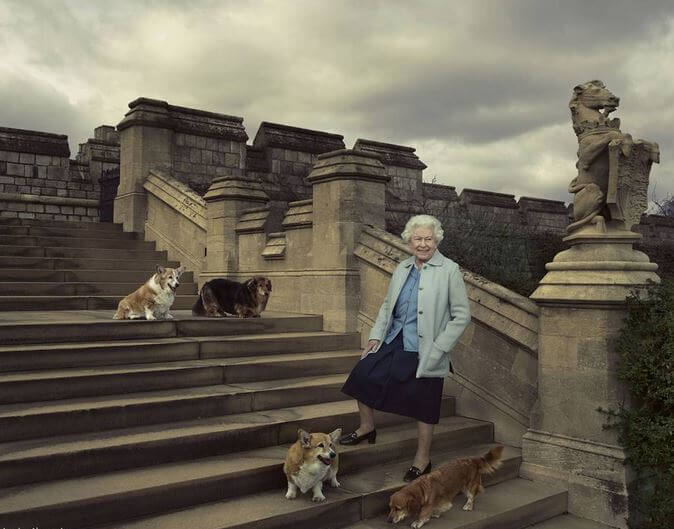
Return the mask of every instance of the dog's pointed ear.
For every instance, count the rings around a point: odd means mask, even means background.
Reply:
[[[333,443],[336,443],[337,441],[341,436],[342,432],[342,428],[338,428],[329,434],[330,437]]]
[[[157,273],[161,274],[165,272],[165,268],[161,265],[157,265],[156,270]]]
[[[180,265],[176,270],[176,273],[179,278],[182,274],[183,274],[185,270],[184,265]]]
[[[299,439],[301,445],[305,448],[309,448],[310,446],[310,434],[304,430],[302,429],[298,429],[298,441]]]

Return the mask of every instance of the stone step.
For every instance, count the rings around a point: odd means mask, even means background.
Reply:
[[[100,229],[95,223],[88,223],[88,226],[69,227],[49,226],[8,226],[0,224],[0,235],[11,235],[41,237],[96,237],[104,239],[137,240],[143,240],[142,235],[136,232],[124,232],[119,229]]]
[[[88,296],[92,295],[109,296],[117,296],[118,300],[134,291],[142,285],[142,283],[100,282],[6,282],[0,282],[0,296]],[[176,290],[176,296],[194,296],[193,304],[198,293],[198,287],[196,283],[181,282]]]
[[[41,311],[50,309],[56,311],[85,310],[101,310],[106,309],[114,311],[123,295],[75,296],[26,296],[16,295],[14,296],[0,296],[0,311]],[[196,295],[177,295],[172,306],[173,310],[191,308],[196,300]]]
[[[37,312],[34,321],[30,315],[0,314],[0,344],[7,346],[22,344],[85,342],[108,340],[129,340],[167,338],[182,336],[225,336],[295,332],[313,332],[322,330],[323,323],[322,316],[281,313],[269,311],[265,312],[261,318],[212,318],[192,317],[189,310],[175,310],[173,320],[150,321],[136,320],[112,321],[112,314],[106,311],[58,312]],[[188,296],[193,302],[196,297]]]
[[[88,237],[43,237],[12,235],[4,235],[0,234],[0,245],[17,246],[58,247],[91,248],[111,248],[145,250],[155,250],[155,243],[151,241],[135,240],[103,239],[96,236]]]
[[[285,491],[285,479],[282,472],[282,466],[289,444],[246,452],[140,469],[122,471],[83,478],[57,481],[12,489],[5,489],[0,500],[0,516],[11,523],[28,527],[43,526],[50,518],[71,527],[78,527],[79,520],[86,520],[86,524],[107,522],[160,512],[271,490],[282,496]],[[412,458],[415,449],[417,433],[415,424],[380,428],[376,445],[363,444],[349,447],[340,447],[340,469],[338,477],[344,488],[349,488],[352,480],[355,485],[385,472],[397,476],[397,486],[402,485],[400,464],[390,464],[396,460]],[[486,452],[493,444],[481,444],[459,449],[475,439],[474,422],[455,418],[442,419],[436,429],[433,454],[437,461],[444,461],[457,457],[469,457]],[[503,467],[485,483],[490,485],[516,477],[521,459],[519,450],[506,447]],[[330,496],[331,490],[326,485],[326,495]],[[295,501],[306,503],[303,498]]]
[[[152,276],[153,270],[144,271],[124,270],[109,271],[97,270],[68,270],[4,268],[0,268],[0,281],[17,282],[24,282],[28,281],[39,282],[110,282],[133,283],[140,285]],[[181,283],[190,283],[194,282],[193,272],[184,272],[180,278]],[[161,263],[163,259],[156,262]]]
[[[99,397],[37,402],[17,405],[13,404],[0,406],[0,442],[59,435],[97,431],[209,417],[270,409],[276,407],[290,407],[344,399],[341,389],[347,374],[330,375],[243,383],[224,384],[157,391],[147,391]]]
[[[363,515],[371,511],[387,511],[388,496],[402,486],[401,482],[392,486],[377,488],[376,484],[363,491],[352,490],[350,476],[344,476],[342,488],[334,490],[327,486],[323,488],[327,499],[324,503],[315,503],[303,496],[292,501],[285,499],[283,490],[270,491],[219,501],[169,513],[104,525],[100,529],[179,529],[196,526],[200,529],[278,529],[292,527],[296,529],[332,529],[346,526],[352,529],[390,528],[383,513],[375,519],[362,521]],[[519,478],[502,481],[491,485],[476,500],[473,512],[467,512],[455,507],[438,519],[433,519],[431,527],[438,529],[515,529],[524,528],[533,523],[564,513],[567,507],[567,492],[559,487],[537,484]],[[376,476],[386,471],[402,472],[404,467],[399,465],[394,469],[388,466],[376,469]],[[363,476],[362,482],[375,475],[375,471],[367,469],[357,477]]]
[[[360,358],[360,350],[322,352],[238,357],[175,362],[30,371],[0,374],[0,404],[23,403],[148,391],[259,381],[343,373],[348,373]]]
[[[346,400],[253,412],[155,425],[148,425],[99,432],[51,437],[47,443],[42,439],[8,442],[0,445],[0,483],[9,486],[95,474],[105,472],[201,458],[294,442],[299,427],[312,431],[331,431],[339,426],[349,432],[358,426],[358,413],[355,400]],[[387,413],[377,413],[377,425],[381,427],[414,422],[411,419]],[[474,442],[489,442],[493,437],[492,424],[474,420],[474,426],[482,431]],[[444,397],[441,406],[441,417],[448,417],[454,414],[454,398]]]
[[[145,250],[92,248],[52,247],[28,246],[0,246],[0,256],[7,257],[13,256],[20,257],[55,257],[73,259],[105,259],[128,260],[131,266],[135,260],[154,260],[159,264],[167,260],[167,251]]]
[[[48,269],[62,270],[83,269],[104,271],[105,270],[122,270],[137,271],[144,270],[153,273],[156,269],[157,264],[161,264],[165,266],[178,267],[180,263],[173,261],[168,261],[162,260],[158,262],[156,259],[146,260],[119,260],[115,258],[111,259],[67,258],[31,257],[4,256],[0,255],[0,268]]]
[[[466,498],[462,495],[458,496],[452,509],[444,513],[439,519],[432,518],[428,526],[437,529],[518,529],[529,528],[533,524],[558,516],[567,511],[568,493],[563,487],[533,482],[518,478],[507,480],[486,488],[485,492],[476,497],[473,511],[461,510]],[[388,507],[387,503],[392,491],[386,491],[371,508],[367,507],[368,495],[364,499],[363,515],[367,519],[348,525],[341,525],[346,529],[387,529],[392,526],[387,521]],[[129,524],[115,526],[136,529],[144,526]],[[408,525],[412,520],[407,519],[399,524]],[[165,523],[162,528],[171,529],[171,525]],[[211,529],[211,525],[200,525],[200,527]],[[305,528],[304,524],[300,523],[298,528]],[[230,526],[216,526],[223,529]]]
[[[358,333],[334,333],[323,331],[292,332],[261,334],[242,334],[235,336],[196,336],[139,340],[101,341],[89,343],[55,343],[44,345],[26,345],[0,346],[0,373],[5,372],[63,368],[74,366],[85,367],[125,364],[134,364],[242,356],[252,356],[264,354],[299,353],[317,351],[329,351],[359,348],[360,337]]]
[[[118,224],[103,222],[62,221],[52,220],[24,219],[12,218],[0,218],[0,230],[2,227],[19,226],[27,227],[66,228],[72,230],[79,229],[122,232],[123,228],[122,224]]]
[[[609,526],[593,521],[580,518],[570,514],[566,514],[554,517],[546,521],[531,526],[530,529],[610,529]]]

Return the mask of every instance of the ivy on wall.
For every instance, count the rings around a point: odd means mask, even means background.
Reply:
[[[650,286],[648,297],[629,297],[628,302],[628,314],[617,344],[619,359],[617,370],[618,377],[629,388],[632,403],[617,410],[601,410],[609,414],[610,421],[607,427],[617,429],[619,441],[626,451],[627,457],[626,461],[634,470],[634,480],[629,484],[630,512],[629,527],[636,529],[655,529],[674,528],[674,278],[657,285]]]

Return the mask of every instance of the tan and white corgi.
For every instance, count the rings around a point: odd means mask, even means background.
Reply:
[[[321,433],[308,433],[302,429],[298,429],[298,440],[289,448],[283,468],[288,483],[286,497],[288,499],[294,499],[297,495],[298,489],[302,494],[312,488],[313,494],[312,501],[321,502],[326,499],[322,492],[323,481],[330,481],[332,488],[341,486],[337,479],[339,460],[335,444],[342,432],[341,428],[329,434]]]
[[[171,319],[174,317],[168,312],[175,299],[175,291],[179,285],[179,279],[184,270],[183,266],[176,268],[164,267],[158,264],[156,273],[143,285],[120,301],[113,319],[135,319],[144,318],[148,320],[161,319]]]

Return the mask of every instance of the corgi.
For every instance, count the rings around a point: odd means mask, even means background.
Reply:
[[[148,320],[173,318],[169,310],[175,299],[175,291],[179,285],[179,279],[184,271],[184,267],[168,268],[158,265],[155,274],[142,286],[132,293],[128,295],[119,302],[118,307],[112,319],[137,319],[144,318]]]
[[[415,516],[416,520],[410,525],[414,529],[419,529],[429,521],[431,517],[439,517],[444,512],[451,509],[453,500],[459,492],[463,492],[468,499],[462,509],[468,511],[473,509],[474,498],[479,493],[484,491],[481,481],[482,474],[491,474],[502,465],[502,454],[504,447],[499,445],[493,448],[482,457],[473,458],[457,459],[443,465],[433,472],[421,476],[390,496],[388,522],[397,523],[409,516]]]
[[[302,429],[298,429],[298,439],[289,449],[283,466],[283,470],[287,479],[287,492],[285,496],[288,500],[296,498],[298,491],[304,493],[311,489],[313,493],[312,502],[322,502],[326,499],[322,492],[322,483],[329,480],[332,487],[340,487],[337,477],[339,462],[335,444],[342,432],[341,428],[329,434],[321,433],[308,433]]]

